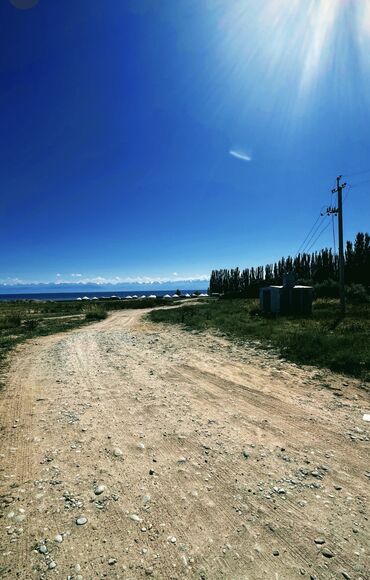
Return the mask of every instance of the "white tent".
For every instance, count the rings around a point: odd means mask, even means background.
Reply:
[[[90,298],[86,296],[85,296],[81,299],[84,300],[90,300]]]
[[[83,299],[80,297],[78,297],[77,300],[80,301]]]
[[[141,298],[142,299],[146,298],[146,295],[142,295]]]
[[[126,299],[132,299],[132,296],[128,295],[130,296],[126,296]]]
[[[156,295],[150,295],[149,298],[156,298]]]
[[[139,297],[137,295],[133,295],[132,299],[133,298],[135,298],[135,299]]]
[[[98,300],[98,298],[97,297],[93,297],[92,300]]]
[[[180,296],[176,294],[175,294],[171,297],[174,298],[180,298]]]
[[[188,294],[185,294],[186,299],[187,298],[190,297],[190,294],[186,293]]]
[[[168,294],[167,294],[162,297],[164,298],[170,298],[172,297]]]

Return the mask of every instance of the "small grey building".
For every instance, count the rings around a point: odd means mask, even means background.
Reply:
[[[281,286],[271,286],[260,289],[260,306],[263,313],[274,313],[287,314],[308,315],[312,313],[313,288],[308,286],[292,285],[285,285]]]

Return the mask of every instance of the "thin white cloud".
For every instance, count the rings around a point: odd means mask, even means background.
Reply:
[[[234,150],[232,149],[228,151],[230,155],[237,158],[238,159],[249,162],[253,160],[252,159],[251,155],[248,154],[239,150]]]
[[[88,284],[105,285],[136,284],[156,284],[160,285],[172,282],[208,281],[210,274],[178,275],[167,276],[166,277],[157,276],[119,277],[121,276],[107,277],[102,276],[80,277],[76,278],[71,275],[68,277],[58,277],[56,281],[47,281],[25,280],[17,277],[0,280],[0,286],[6,286],[38,285],[53,284],[59,285],[70,284],[83,286]]]
[[[71,276],[74,277],[78,277],[78,278],[82,277],[82,274],[78,273],[72,273]]]

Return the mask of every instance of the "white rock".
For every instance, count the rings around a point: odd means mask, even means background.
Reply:
[[[119,457],[123,455],[123,454],[122,450],[118,447],[115,447],[113,450],[113,454],[115,457]]]
[[[94,490],[95,495],[99,495],[103,493],[105,490],[106,489],[104,485],[100,484],[101,485],[97,485]]]

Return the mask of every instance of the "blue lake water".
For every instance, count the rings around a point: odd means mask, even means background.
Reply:
[[[87,297],[91,299],[95,297],[100,298],[108,298],[115,296],[122,298],[136,295],[137,297],[155,295],[159,297],[169,294],[171,297],[174,293],[174,290],[157,290],[153,289],[149,291],[126,291],[118,292],[120,291],[112,292],[83,292],[49,293],[35,293],[13,294],[0,294],[0,301],[30,300],[47,301],[65,301],[76,300],[79,298]],[[187,290],[182,293],[185,294],[192,294],[194,290]],[[206,294],[206,289],[199,291]]]

